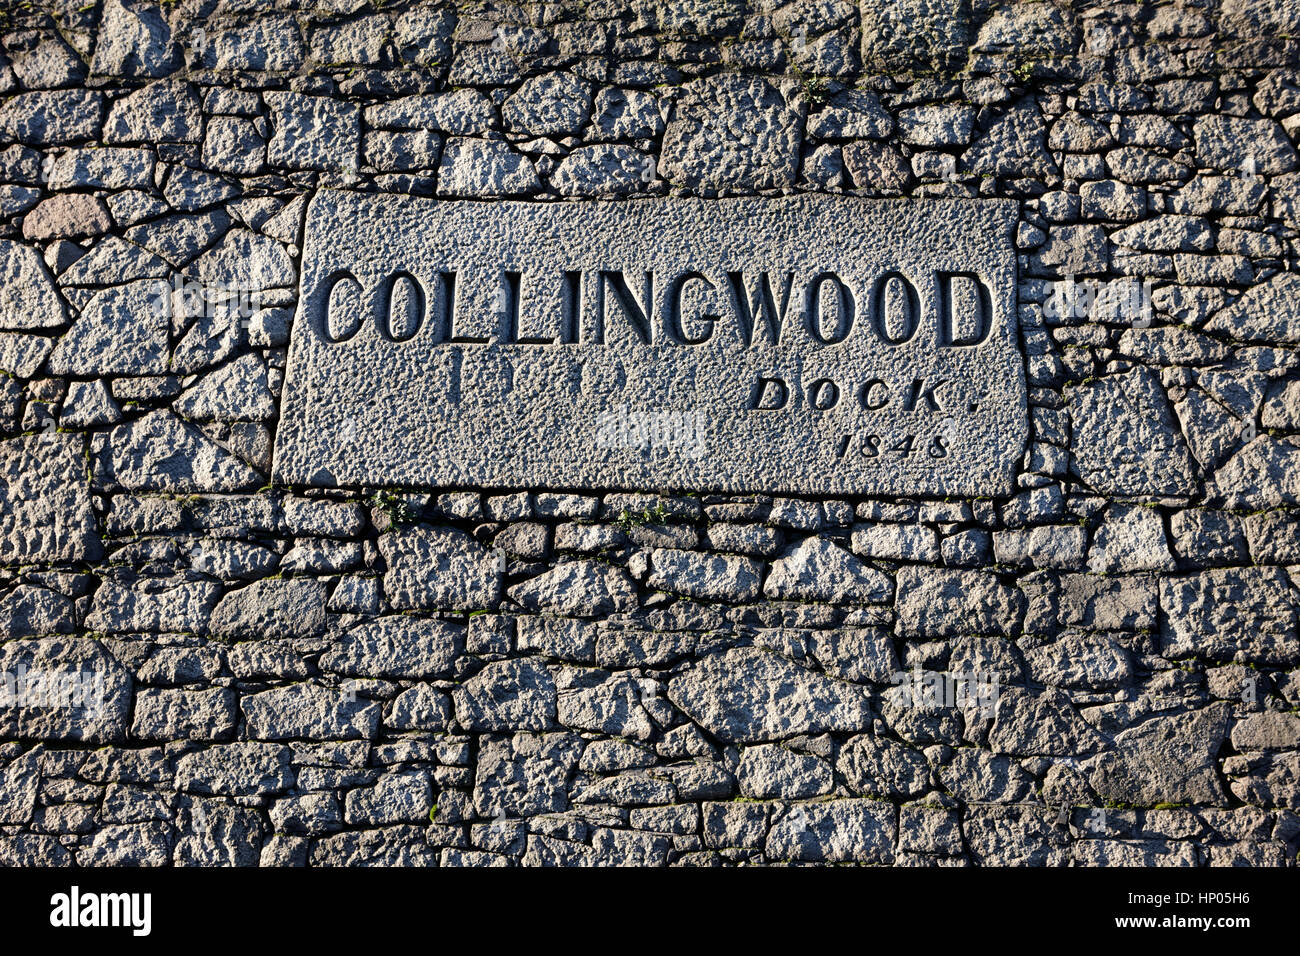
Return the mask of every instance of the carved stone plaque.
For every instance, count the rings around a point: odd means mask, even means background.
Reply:
[[[806,494],[995,495],[1010,493],[1027,434],[1026,386],[1016,324],[1015,202],[1010,200],[882,200],[816,195],[783,198],[675,199],[569,203],[440,201],[325,190],[313,197],[307,216],[299,302],[292,333],[274,461],[275,479],[289,485],[681,490]]]

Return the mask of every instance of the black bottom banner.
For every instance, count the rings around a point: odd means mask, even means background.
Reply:
[[[655,873],[611,872],[589,885],[589,873],[538,874],[359,869],[337,870],[0,870],[0,910],[14,939],[36,936],[107,940],[126,946],[237,938],[245,944],[372,944],[405,938],[433,941],[448,930],[490,926],[497,945],[515,933],[532,941],[542,929],[551,937],[645,940],[672,926],[674,935],[689,926],[693,946],[710,931],[733,944],[739,934],[759,932],[766,943],[779,945],[783,927],[801,935],[813,924],[844,931],[875,932],[893,924],[901,934],[990,940],[1009,933],[1026,942],[1041,932],[1068,939],[1184,939],[1189,933],[1228,944],[1292,930],[1300,891],[1296,868],[1272,870],[1059,869],[907,870],[836,868],[822,872],[730,874],[677,871],[660,887]]]

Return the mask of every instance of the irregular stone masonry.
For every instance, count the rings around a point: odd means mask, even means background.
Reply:
[[[1300,276],[1300,50],[1289,5],[1265,0],[1153,3],[854,2],[260,3],[101,3],[6,5],[0,27],[0,863],[93,865],[990,864],[1294,865],[1300,837]],[[269,484],[309,197],[324,188],[433,197],[531,200],[798,195],[1018,200],[1019,325],[1031,432],[1010,497],[964,499],[663,495],[568,487],[327,490]]]

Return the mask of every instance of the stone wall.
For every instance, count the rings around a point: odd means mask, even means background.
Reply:
[[[1292,0],[1103,3],[871,0],[500,3],[66,0],[4,6],[0,29],[0,671],[12,682],[0,714],[0,862],[7,864],[736,864],[741,863],[1294,865],[1300,833],[1300,636],[1295,572],[1300,564],[1300,171],[1300,14]],[[576,493],[570,488],[322,491],[271,484],[271,455],[294,307],[305,201],[319,187],[443,197],[562,199],[827,193],[1019,199],[1019,309],[1032,434],[1010,498],[961,500]],[[984,675],[979,690],[926,699],[938,675]],[[96,708],[38,696],[78,678]]]

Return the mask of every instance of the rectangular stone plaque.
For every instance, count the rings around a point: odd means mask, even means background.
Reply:
[[[807,494],[1008,495],[1027,434],[1026,386],[1017,335],[1014,230],[1018,209],[1012,200],[882,200],[814,195],[781,198],[669,199],[570,203],[439,201],[325,190],[313,197],[307,216],[299,303],[292,334],[275,455],[275,480],[292,485],[681,490]]]

